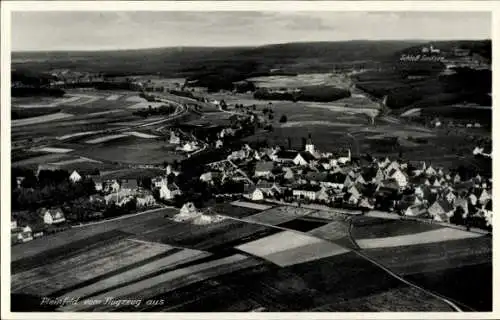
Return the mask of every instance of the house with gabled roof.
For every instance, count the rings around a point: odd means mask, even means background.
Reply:
[[[451,204],[447,201],[443,199],[438,199],[428,208],[428,212],[433,219],[437,221],[446,222],[448,222],[450,217],[452,216],[454,212],[454,208],[452,204]]]
[[[332,197],[328,189],[324,187],[322,187],[318,193],[317,198],[318,200],[326,202],[330,201]]]
[[[383,169],[387,167],[391,162],[387,156],[386,158],[382,160],[377,163],[379,168]]]
[[[487,190],[482,188],[477,188],[473,190],[474,191],[470,194],[469,198],[473,205],[480,205],[485,204],[490,198],[491,200],[491,196]]]
[[[344,183],[343,181],[343,186],[348,188],[352,186],[352,184],[353,186],[355,182],[355,178],[354,180],[350,175],[346,175],[345,178]]]
[[[408,180],[409,180],[408,176],[404,173],[398,168],[397,168],[389,171],[387,175],[388,177],[389,178],[395,180],[400,188],[405,188],[408,184]]]
[[[355,204],[357,204],[362,195],[362,191],[363,189],[361,185],[359,184],[355,184],[353,185],[347,189],[347,193],[350,194],[350,203]]]
[[[433,165],[429,165],[425,171],[425,174],[428,176],[434,176],[438,173],[437,172],[432,166]]]
[[[26,226],[22,227],[15,227],[17,228],[11,230],[11,243],[13,244],[20,243],[24,243],[33,240],[33,235],[32,230],[30,226]]]
[[[446,199],[449,203],[453,204],[456,199],[456,195],[453,191],[449,190],[447,190],[444,194],[444,199]]]
[[[65,221],[66,221],[64,214],[60,208],[53,208],[49,209],[43,208],[41,209],[40,210],[40,214],[43,219],[44,223],[49,225],[61,223]]]
[[[461,178],[459,174],[457,173],[456,173],[453,178],[453,181],[456,185],[456,183],[460,183],[461,182]]]
[[[70,181],[74,183],[78,182],[82,180],[82,176],[75,170],[70,174],[69,179]]]
[[[257,201],[262,200],[265,198],[265,192],[258,188],[256,188],[251,192],[250,196],[251,200]]]
[[[429,199],[431,192],[430,188],[429,187],[425,185],[420,185],[422,186],[417,186],[414,190],[414,195],[419,198],[423,200],[422,201],[424,204]]]
[[[387,176],[392,170],[396,169],[400,169],[400,165],[398,161],[392,161],[384,170]]]
[[[175,198],[177,196],[182,194],[182,193],[179,187],[174,183],[168,184],[166,180],[164,180],[160,188],[159,193],[160,198],[166,200],[171,200]]]
[[[307,166],[316,161],[316,159],[314,156],[307,152],[299,152],[293,160],[293,162],[297,165],[303,166]]]
[[[442,186],[439,178],[435,176],[431,176],[428,180],[429,181],[429,185],[433,188],[440,188]]]

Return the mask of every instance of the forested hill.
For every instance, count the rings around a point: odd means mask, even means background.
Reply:
[[[13,52],[12,57],[13,65],[18,69],[28,69],[41,72],[57,68],[64,69],[73,69],[81,71],[129,74],[143,74],[160,73],[166,76],[175,76],[179,74],[193,73],[189,70],[222,67],[226,65],[253,65],[256,71],[263,69],[291,65],[307,65],[330,64],[323,66],[331,71],[331,63],[355,61],[374,61],[386,59],[396,52],[418,44],[418,42],[398,41],[348,41],[346,42],[323,42],[278,44],[255,47],[184,47],[114,51],[72,52]]]

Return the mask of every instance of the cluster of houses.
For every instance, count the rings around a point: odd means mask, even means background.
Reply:
[[[491,227],[492,218],[491,191],[492,181],[479,175],[466,181],[457,173],[452,173],[423,162],[415,163],[386,159],[352,159],[350,149],[344,154],[321,153],[317,150],[310,137],[303,151],[289,150],[282,150],[278,148],[264,148],[256,151],[247,145],[229,155],[227,159],[237,163],[255,163],[255,171],[247,173],[255,183],[248,188],[247,197],[255,201],[269,199],[276,200],[317,202],[330,205],[339,205],[370,210],[379,208],[397,212],[403,215],[430,218],[438,221],[449,222],[451,217],[459,212],[464,218],[468,216],[480,217]],[[226,179],[242,180],[234,168],[225,167],[220,162],[215,169],[213,165],[199,178],[209,183],[216,176],[222,176]]]
[[[63,224],[66,220],[65,216],[60,208],[41,208],[35,213],[39,219],[38,221],[32,224],[18,224],[18,221],[15,219],[11,219],[11,243],[14,244],[27,242],[39,237],[43,236],[47,226],[57,227]]]
[[[200,149],[201,147],[199,143],[194,139],[181,139],[181,134],[172,130],[170,133],[169,143],[178,146],[175,150],[181,151],[187,153],[191,153],[196,151]]]

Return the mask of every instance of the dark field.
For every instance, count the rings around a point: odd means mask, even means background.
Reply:
[[[242,218],[256,214],[260,212],[260,210],[244,207],[232,205],[229,203],[219,203],[221,204],[216,204],[213,209],[213,211],[219,214],[238,218]]]
[[[409,275],[407,279],[428,289],[458,301],[462,303],[476,311],[485,312],[491,312],[493,309],[493,302],[492,298],[493,288],[492,263],[484,263],[482,264],[464,266],[432,272],[427,272]]]
[[[352,234],[355,239],[366,239],[386,237],[418,233],[438,229],[443,227],[438,225],[421,223],[417,222],[409,221],[394,220],[380,219],[380,221],[375,221],[368,224],[361,223],[354,220]]]
[[[279,227],[281,227],[299,231],[303,232],[307,232],[325,225],[329,223],[310,219],[296,219],[294,220],[289,221],[276,225]]]
[[[58,261],[58,259],[67,258],[73,255],[77,255],[83,251],[88,250],[93,247],[122,239],[130,235],[130,234],[117,230],[113,230],[108,232],[98,234],[85,239],[72,242],[63,245],[50,250],[47,250],[42,253],[33,256],[18,260],[12,261],[11,266],[11,273],[13,274],[27,270],[35,267],[39,267],[40,265],[52,263]]]
[[[478,311],[491,311],[492,259],[491,237],[476,238],[399,247],[362,250],[365,254],[397,273],[402,275],[409,280],[430,290],[455,300]]]

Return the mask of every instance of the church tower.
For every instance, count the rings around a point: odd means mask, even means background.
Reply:
[[[305,151],[311,153],[309,154],[314,155],[316,151],[315,152],[315,147],[312,141],[311,134],[309,134],[309,136],[305,146]]]

